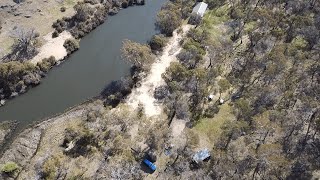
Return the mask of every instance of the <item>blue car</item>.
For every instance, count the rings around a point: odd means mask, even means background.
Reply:
[[[156,169],[156,165],[151,162],[147,159],[144,159],[143,162],[153,171],[157,170]]]

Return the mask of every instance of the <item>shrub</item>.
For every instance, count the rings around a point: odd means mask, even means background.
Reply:
[[[78,3],[78,4],[74,6],[74,8],[76,12],[76,14],[74,16],[75,20],[79,22],[83,22],[90,18],[94,13],[94,7],[93,9],[90,5],[83,3]]]
[[[216,104],[209,105],[207,109],[205,110],[204,115],[205,117],[209,118],[213,118],[215,114],[216,114],[218,113],[220,109],[218,105],[218,103],[214,103]]]
[[[99,147],[98,142],[93,133],[87,129],[85,128],[80,128],[82,127],[75,129],[72,128],[66,129],[66,136],[63,145],[65,148],[69,142],[73,141],[74,143],[74,147],[71,149],[67,151],[65,151],[65,154],[71,157],[76,158],[74,157],[84,156],[88,155],[94,151],[94,149]]]
[[[14,172],[19,169],[19,166],[14,162],[8,162],[4,165],[3,166],[1,170],[3,173],[7,173],[10,174]]]
[[[69,55],[73,52],[79,49],[80,45],[79,47],[79,42],[77,40],[73,39],[67,39],[64,44],[63,46],[66,48],[68,55]]]
[[[128,6],[133,6],[133,0],[129,0],[128,2]]]
[[[203,46],[198,42],[191,40],[189,40],[185,42],[183,46],[184,49],[188,51],[194,51],[195,54],[201,55],[205,55],[206,53],[206,51],[205,51]]]
[[[61,7],[60,10],[61,12],[65,12],[66,10],[66,8],[65,7]]]
[[[15,87],[15,91],[18,92],[23,92],[24,88],[26,87],[23,80],[22,80],[18,82]]]
[[[44,58],[41,62],[37,63],[37,65],[41,71],[46,72],[47,72],[56,64],[56,60],[54,56],[50,56],[49,58]]]
[[[188,31],[187,36],[193,40],[203,45],[209,44],[208,43],[209,38],[210,40],[210,35],[208,31],[207,30],[191,29],[192,30]]]
[[[59,19],[52,24],[52,27],[59,33],[60,33],[66,29],[67,28],[69,19],[64,17],[65,18]]]
[[[62,20],[63,21],[67,23],[68,22],[73,19],[71,18],[73,17],[63,17]]]
[[[156,50],[157,51],[162,50],[162,48],[166,45],[167,41],[165,37],[161,35],[154,35],[151,39],[148,44],[149,44],[152,50]]]
[[[59,19],[53,23],[52,26],[54,28],[56,28],[60,25],[59,20]]]
[[[43,59],[50,64],[52,66],[56,64],[56,60],[54,56],[51,56],[48,58]]]
[[[59,36],[59,33],[56,29],[52,34],[52,38],[55,38]]]
[[[57,174],[60,166],[61,164],[61,162],[60,157],[54,156],[49,158],[44,162],[42,169],[42,178],[47,179],[56,179]]]
[[[3,90],[3,94],[5,98],[10,97],[11,93],[15,91],[15,86],[27,75],[36,72],[36,67],[32,64],[27,62],[21,63],[22,62],[11,61],[13,62],[4,63],[0,63],[0,86]]]
[[[117,81],[113,81],[105,87],[105,88],[101,94],[105,97],[106,97],[105,105],[109,106],[116,107],[124,97],[130,93],[131,93],[131,89],[133,88],[133,82],[131,78],[129,77],[125,78],[121,78],[123,79]]]
[[[83,2],[88,3],[90,3],[92,5],[98,4],[99,3],[98,0],[86,0]]]
[[[126,1],[124,1],[121,6],[123,7],[121,8],[127,8],[128,6],[128,2]]]
[[[58,33],[62,33],[63,32],[63,28],[60,26],[59,25],[56,29],[56,30]]]
[[[189,108],[188,99],[187,97],[182,97],[178,99],[176,103],[176,115],[177,119],[181,119],[188,120],[190,116]]]
[[[169,95],[169,91],[168,87],[163,85],[164,86],[160,86],[156,88],[155,89],[154,94],[154,98],[158,100],[162,100],[168,96]]]
[[[93,122],[97,120],[98,118],[102,118],[105,111],[104,112],[104,108],[99,108],[101,109],[89,109],[87,112],[87,121],[89,122]]]
[[[137,3],[137,5],[145,5],[145,0],[138,0]]]
[[[222,79],[218,81],[218,84],[220,88],[220,93],[222,93],[226,91],[230,88],[231,84],[230,83],[227,79]]]

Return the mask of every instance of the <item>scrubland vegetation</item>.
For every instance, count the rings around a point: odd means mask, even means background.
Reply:
[[[167,83],[167,89],[162,90],[169,93],[165,102],[170,115],[173,111],[184,119],[189,119],[193,126],[191,130],[199,134],[202,139],[207,139],[207,143],[213,144],[212,153],[213,157],[209,163],[197,168],[194,173],[194,177],[209,177],[213,179],[248,178],[259,179],[308,179],[312,177],[317,177],[316,173],[319,168],[319,101],[319,39],[320,35],[318,22],[320,5],[317,1],[297,1],[284,2],[268,1],[208,1],[210,10],[196,29],[190,31],[187,38],[182,41],[183,50],[178,56],[179,62],[174,62],[163,76]],[[210,103],[207,98],[210,93],[217,97]],[[218,115],[222,112],[233,116],[222,118]],[[225,105],[220,105],[220,99],[224,100]],[[184,108],[181,104],[188,104]],[[223,109],[222,106],[231,106]]]
[[[83,114],[77,123],[64,126],[62,140],[54,142],[64,148],[56,150],[60,153],[44,155],[36,173],[43,178],[56,179],[61,177],[99,179],[141,179],[147,177],[153,179],[309,179],[319,178],[320,160],[320,113],[319,109],[320,89],[319,49],[320,45],[320,5],[318,1],[304,1],[296,0],[286,1],[208,0],[209,10],[200,22],[196,22],[197,27],[190,30],[180,43],[182,49],[170,66],[162,76],[166,84],[155,88],[154,96],[164,107],[165,114],[158,117],[147,117],[144,113],[142,105],[133,112],[124,102],[125,98],[143,77],[154,60],[153,52],[160,51],[165,45],[169,36],[186,21],[195,24],[189,18],[194,2],[190,0],[172,0],[163,6],[157,17],[157,26],[163,35],[155,35],[147,45],[136,43],[128,40],[124,42],[122,50],[123,58],[133,64],[131,76],[111,83],[102,93],[103,99],[87,106]],[[158,169],[153,175],[142,170],[141,161],[146,154],[157,162]],[[207,161],[196,163],[192,158],[195,152],[208,147],[212,157]],[[172,131],[172,122],[180,120],[187,125],[180,135],[176,136]],[[100,162],[91,166],[81,167],[74,160],[84,163]]]
[[[11,96],[13,92],[18,92],[25,91],[26,86],[32,85],[31,86],[39,84],[40,80],[40,76],[36,73],[37,69],[34,65],[27,62],[22,63],[18,62],[7,62],[9,63],[4,63],[0,64],[0,85],[2,92],[0,93],[4,95],[3,99]]]
[[[188,36],[181,41],[182,50],[177,56],[178,62],[173,62],[163,75],[166,85],[156,88],[155,97],[166,106],[165,110],[168,116],[186,120],[189,124],[190,145],[185,151],[201,147],[201,142],[211,148],[213,156],[210,162],[194,166],[188,153],[181,153],[180,159],[171,165],[174,176],[184,177],[182,173],[187,173],[194,178],[206,177],[214,179],[244,178],[263,179],[269,178],[288,179],[309,179],[317,176],[319,165],[319,134],[319,77],[319,18],[320,4],[315,1],[297,1],[286,2],[238,1],[209,1],[209,10],[201,22],[188,21],[193,24],[197,24],[196,28],[189,31]],[[159,13],[157,19],[157,26],[164,35],[171,36],[174,29],[178,28],[183,22],[183,10],[180,5],[189,1],[171,1],[165,5]],[[211,101],[207,98],[210,93],[214,97]],[[158,49],[155,43],[151,42],[153,49]],[[159,41],[154,37],[152,41]]]

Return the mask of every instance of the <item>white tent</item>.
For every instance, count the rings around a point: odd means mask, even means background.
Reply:
[[[201,2],[197,4],[193,9],[192,13],[196,14],[202,17],[203,17],[208,5],[206,3],[202,2]]]

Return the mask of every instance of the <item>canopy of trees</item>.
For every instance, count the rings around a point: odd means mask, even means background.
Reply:
[[[14,62],[2,63],[0,65],[0,90],[2,90],[1,94],[2,94],[6,97],[10,97],[10,95],[14,92],[19,92],[25,88],[25,86],[36,85],[40,82],[40,78],[39,76],[34,74],[37,70],[37,68],[33,65],[27,62],[23,63],[12,61]]]
[[[142,67],[140,68],[148,69],[149,66],[150,68],[150,64],[154,61],[154,57],[149,46],[141,44],[128,40],[124,40],[123,43],[123,45],[121,49],[123,59],[129,62],[133,65],[137,67]]]
[[[216,102],[208,103],[206,97],[212,87],[218,87],[215,93],[220,93],[227,101],[235,117],[235,121],[226,121],[220,128],[222,132],[212,150],[214,155],[209,164],[202,164],[193,169],[185,166],[186,160],[180,158],[172,167],[172,171],[180,176],[188,171],[194,179],[206,177],[213,179],[309,179],[317,177],[314,173],[320,169],[320,130],[319,126],[320,118],[320,70],[319,54],[320,40],[319,21],[320,3],[316,1],[302,1],[298,0],[282,1],[249,1],[245,0],[235,1],[209,1],[210,15],[205,18],[198,28],[191,30],[182,43],[183,49],[177,57],[179,62],[172,63],[163,76],[167,85],[156,91],[156,97],[162,97],[162,93],[168,94],[164,100],[169,116],[174,110],[181,118],[189,120],[196,124],[205,117],[214,118],[220,109]],[[219,32],[212,32],[212,26],[223,20],[225,31],[221,37],[217,38]],[[204,66],[205,62],[205,54],[211,59],[209,66]]]

